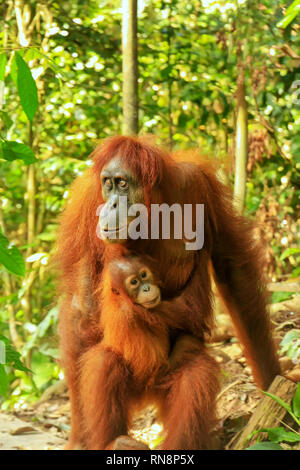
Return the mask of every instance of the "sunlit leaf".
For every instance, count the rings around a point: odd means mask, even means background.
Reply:
[[[273,442],[279,443],[284,441],[285,442],[300,442],[300,435],[294,432],[288,431],[286,431],[283,427],[279,427],[277,428],[271,428],[267,430],[268,435],[269,439]]]
[[[0,341],[1,341],[5,344],[6,352],[5,360],[6,360],[5,364],[13,366],[16,369],[25,372],[30,372],[30,369],[29,369],[22,363],[20,354],[12,345],[9,339],[0,334]]]
[[[7,396],[6,395],[8,391],[8,378],[3,364],[0,364],[0,395],[5,396]]]
[[[1,55],[0,53],[0,81],[4,81],[5,73],[6,64],[7,60],[6,56],[3,52]]]
[[[25,264],[22,255],[18,249],[14,246],[9,247],[9,241],[4,235],[0,233],[0,263],[2,263],[8,271],[14,274],[22,276],[25,274]]]
[[[293,411],[297,418],[300,418],[300,383],[298,383],[296,392],[294,396],[292,404],[293,406]]]
[[[23,160],[26,165],[28,165],[38,161],[35,156],[31,148],[24,144],[14,141],[6,141],[1,144],[2,150],[2,158],[7,159],[5,160],[12,161],[18,159]]]
[[[300,1],[298,0],[294,0],[294,2],[290,5],[285,14],[284,18],[280,21],[278,22],[276,26],[280,28],[286,28],[296,17],[300,11]]]
[[[35,81],[32,76],[30,69],[19,53],[15,53],[15,57],[18,71],[17,80],[18,91],[23,109],[29,120],[32,122],[36,112],[38,105],[38,98],[37,89]]]

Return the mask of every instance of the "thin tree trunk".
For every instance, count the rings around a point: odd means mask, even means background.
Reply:
[[[123,18],[122,33],[123,55],[123,135],[133,135],[138,133],[138,69],[137,46],[137,0],[123,0]]]
[[[247,133],[247,106],[245,98],[244,67],[239,67],[240,72],[237,81],[237,109],[236,132],[235,178],[234,189],[235,204],[238,211],[242,213],[244,208],[246,191],[247,163],[248,131]]]

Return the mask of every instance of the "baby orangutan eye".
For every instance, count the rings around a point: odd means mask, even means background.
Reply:
[[[135,278],[133,278],[130,282],[130,283],[132,286],[136,286],[138,284],[138,280]]]
[[[142,271],[141,276],[142,279],[145,279],[147,276],[147,272],[146,271]]]

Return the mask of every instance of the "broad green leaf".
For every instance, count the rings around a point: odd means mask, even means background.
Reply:
[[[0,364],[0,395],[5,396],[6,396],[8,389],[8,378],[3,364]]]
[[[6,364],[8,365],[12,365],[15,369],[26,372],[32,372],[21,362],[20,358],[21,356],[19,352],[14,349],[10,342],[7,338],[0,334],[0,340],[5,343],[6,351]]]
[[[2,143],[2,154],[3,158],[9,161],[13,161],[14,160],[19,159],[23,160],[26,165],[34,163],[38,161],[35,156],[31,148],[24,144],[14,141],[7,141]]]
[[[245,449],[246,450],[285,450],[278,444],[273,442],[269,442],[265,441],[267,442],[258,443],[251,446]]]
[[[250,440],[254,436],[261,433],[267,433],[269,438],[271,442],[279,443],[284,441],[289,442],[300,442],[300,435],[295,432],[292,432],[286,431],[284,427],[277,427],[275,428],[262,428],[251,433],[247,440]]]
[[[0,81],[4,81],[5,75],[5,71],[6,63],[7,59],[5,54],[3,53],[1,54],[0,55]]]
[[[298,383],[296,392],[294,396],[292,404],[293,406],[293,411],[296,417],[299,418],[300,418],[300,383]]]
[[[268,434],[269,439],[273,442],[279,443],[283,441],[288,442],[300,442],[300,435],[294,432],[286,431],[283,427],[280,427],[276,428],[271,428],[266,430]]]
[[[12,273],[17,275],[24,276],[25,272],[25,264],[22,255],[18,249],[14,246],[9,247],[9,241],[4,235],[0,233],[0,263],[2,263],[8,271]]]
[[[32,122],[38,106],[38,98],[37,89],[35,81],[32,76],[30,69],[27,64],[17,52],[15,55],[17,67],[18,71],[17,82],[18,91],[23,109],[29,120]]]

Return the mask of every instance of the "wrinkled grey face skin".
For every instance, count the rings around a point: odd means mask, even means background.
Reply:
[[[127,211],[130,206],[137,203],[144,203],[144,196],[143,189],[140,185],[136,177],[131,171],[124,167],[122,160],[118,157],[114,157],[102,170],[100,175],[102,190],[102,196],[105,203],[100,213],[99,222],[99,226],[101,238],[108,243],[122,243],[126,242],[127,226],[134,217],[128,216]],[[127,207],[120,203],[120,196],[127,196]]]

